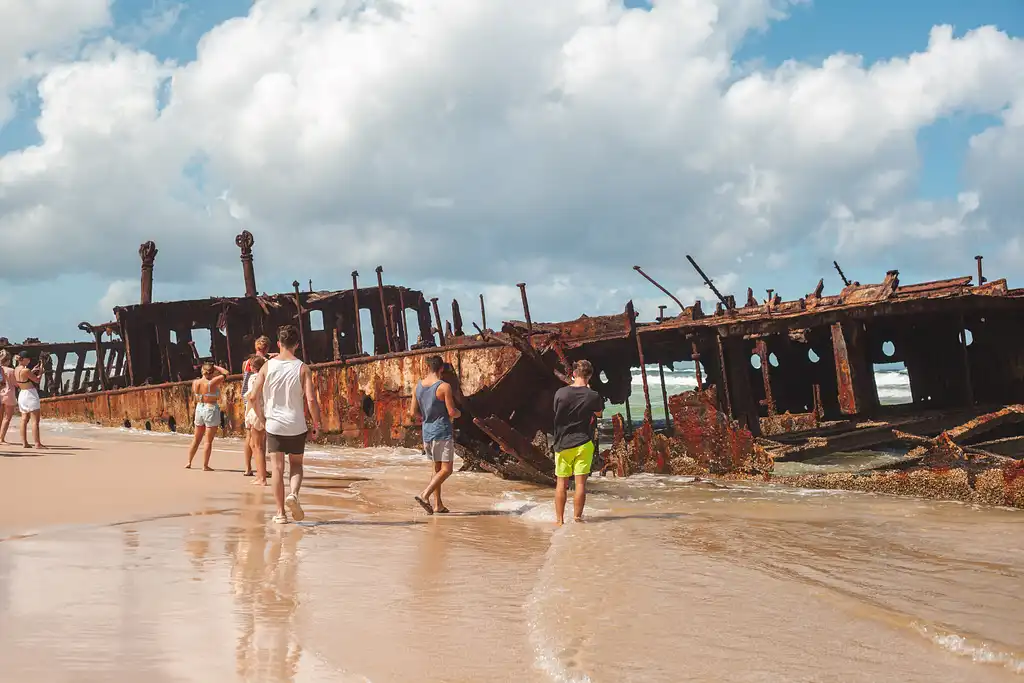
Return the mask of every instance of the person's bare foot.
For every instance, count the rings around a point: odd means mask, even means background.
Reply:
[[[575,523],[584,523],[584,519],[581,517],[577,517],[573,519]]]
[[[23,443],[23,447],[26,448],[32,448],[32,445],[31,445],[27,443]]]
[[[185,469],[191,469],[191,463],[189,463],[185,465]]]
[[[204,466],[203,469],[203,471],[214,471],[213,468],[212,468],[208,466]]]
[[[266,480],[264,479],[255,479],[251,484],[255,486],[266,486],[267,484]]]
[[[555,521],[554,525],[557,527],[562,527],[564,524],[564,522],[562,521]]]
[[[48,448],[48,447],[40,443],[35,444],[35,448],[40,449],[44,449]]]

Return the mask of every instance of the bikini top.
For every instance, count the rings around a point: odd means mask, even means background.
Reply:
[[[196,392],[196,394],[205,398],[218,398],[220,395],[220,387],[217,388],[216,392],[212,393],[208,393],[209,391],[209,384],[208,384],[208,388],[207,393],[204,393]],[[209,383],[210,380],[207,380]]]
[[[16,384],[20,385],[24,383],[28,383],[33,386],[29,388],[38,388],[39,384],[40,383],[33,379],[30,371],[26,376],[26,379],[17,380],[17,375],[15,372],[15,380]]]

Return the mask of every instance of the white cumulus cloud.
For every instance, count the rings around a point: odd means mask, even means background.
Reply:
[[[734,58],[747,35],[783,18],[791,4],[780,0],[659,0],[649,12],[602,0],[256,0],[247,16],[226,21],[201,38],[195,61],[177,65],[109,39],[90,44],[78,58],[48,68],[39,83],[41,144],[0,157],[0,236],[13,245],[49,244],[36,264],[11,263],[3,275],[25,279],[79,268],[118,279],[137,272],[136,245],[149,238],[158,241],[158,277],[187,282],[238,257],[231,238],[244,227],[256,234],[257,274],[345,287],[349,270],[383,264],[390,276],[472,300],[479,291],[491,292],[496,313],[515,313],[519,279],[554,317],[600,305],[617,312],[631,295],[653,294],[630,270],[636,263],[663,274],[689,298],[706,295],[683,259],[692,252],[716,280],[744,297],[748,269],[792,269],[808,251],[822,259],[866,259],[886,248],[924,266],[956,244],[1007,244],[1017,233],[1012,214],[1024,171],[1024,41],[987,26],[956,37],[948,26],[933,28],[925,51],[867,65],[856,55],[836,54],[817,64],[788,62],[777,68],[750,68]],[[923,128],[951,115],[1001,115],[1001,123],[972,140],[962,194],[944,200],[921,200],[914,194],[920,161],[915,139]],[[96,11],[73,25],[95,25],[105,19],[106,4],[85,1]],[[23,43],[4,52],[24,55],[37,43]],[[808,290],[822,273],[807,273]]]

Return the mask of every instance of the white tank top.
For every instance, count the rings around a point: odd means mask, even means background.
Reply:
[[[305,402],[301,376],[302,361],[298,359],[284,360],[274,358],[267,361],[266,381],[263,388],[266,431],[277,436],[297,436],[307,431],[304,407]]]

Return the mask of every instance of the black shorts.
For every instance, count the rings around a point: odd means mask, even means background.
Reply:
[[[266,437],[266,453],[284,453],[290,455],[303,455],[308,431],[298,435],[290,436],[280,436],[267,432]]]

